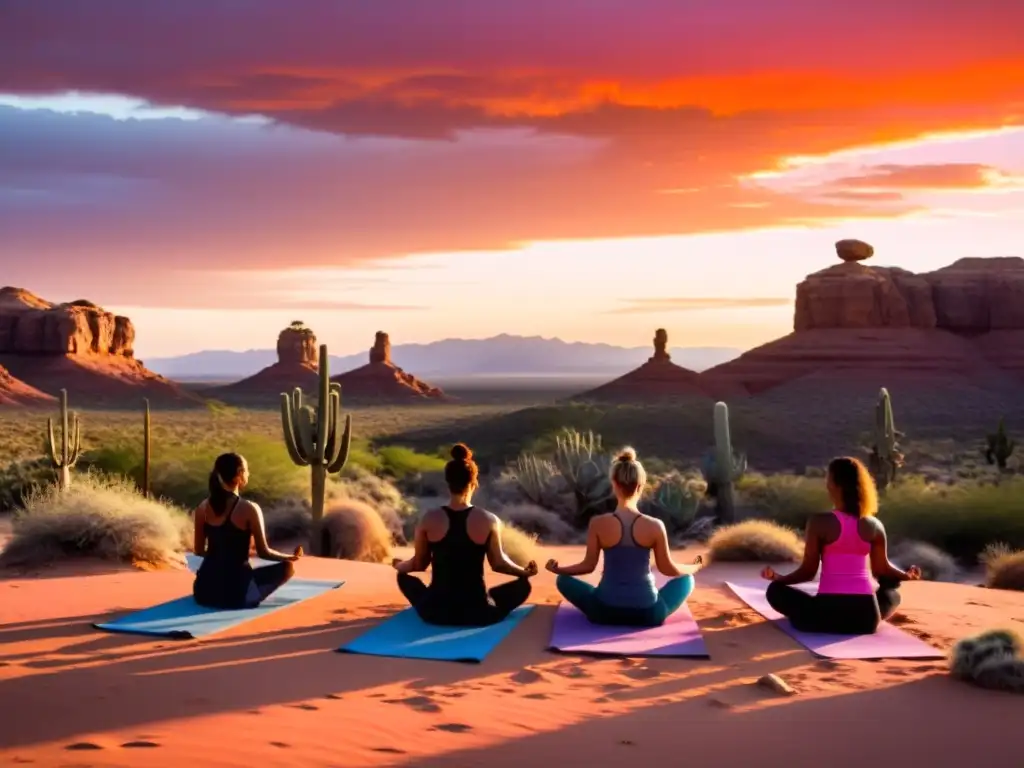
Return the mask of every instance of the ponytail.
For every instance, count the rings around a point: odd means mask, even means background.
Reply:
[[[241,473],[245,465],[244,458],[236,453],[226,453],[217,457],[208,480],[208,503],[215,514],[220,515],[226,513],[228,500],[236,494],[225,487],[230,481],[234,481]]]

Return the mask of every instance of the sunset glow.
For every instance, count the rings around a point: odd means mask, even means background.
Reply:
[[[84,297],[133,317],[140,358],[207,349],[270,348],[279,328],[299,316],[339,353],[362,350],[382,328],[398,343],[509,333],[642,346],[663,325],[677,345],[753,346],[790,330],[795,282],[834,262],[834,240],[854,236],[874,244],[877,263],[930,271],[965,256],[1024,255],[1024,4],[1010,0],[945,3],[941,15],[922,0],[870,0],[840,8],[810,0],[764,0],[708,9],[666,0],[579,3],[353,2],[255,2],[154,3],[107,0],[53,12],[33,3],[6,10],[0,29],[0,215],[2,280],[57,301]]]

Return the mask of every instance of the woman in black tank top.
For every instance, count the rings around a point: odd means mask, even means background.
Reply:
[[[248,481],[248,468],[244,458],[237,454],[229,453],[218,456],[209,480],[209,497],[195,510],[195,553],[203,557],[193,585],[193,596],[201,606],[222,609],[237,609],[257,606],[294,575],[293,561],[302,555],[299,548],[292,557],[271,549],[267,545],[262,513],[256,504],[242,500],[239,494]],[[249,562],[252,541],[260,558],[278,561],[273,564],[253,570]]]
[[[426,513],[417,528],[415,539],[416,551],[410,560],[392,562],[398,573],[398,587],[422,619],[431,624],[459,626],[484,626],[500,622],[526,601],[532,589],[528,579],[537,573],[536,562],[522,569],[507,558],[502,548],[500,523],[492,514],[471,505],[470,499],[477,485],[478,469],[468,448],[461,443],[452,448],[452,460],[446,465],[445,475],[451,494],[450,504]],[[494,572],[515,576],[515,580],[488,590],[484,580],[484,560],[489,561]],[[410,573],[425,570],[429,565],[432,569],[432,579],[429,587]]]

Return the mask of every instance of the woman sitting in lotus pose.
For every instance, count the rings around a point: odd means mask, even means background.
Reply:
[[[472,505],[471,498],[478,485],[478,468],[468,447],[460,443],[451,449],[452,460],[445,465],[445,479],[450,491],[450,504],[426,512],[416,527],[413,556],[406,561],[394,560],[399,589],[424,621],[436,625],[467,626],[484,626],[500,622],[526,601],[532,589],[528,579],[537,574],[537,565],[532,561],[523,569],[511,561],[503,550],[501,522],[492,513]],[[514,576],[514,580],[488,590],[484,581],[484,564],[485,558],[496,573]],[[411,573],[425,571],[429,565],[433,570],[429,587]]]
[[[865,465],[855,458],[841,457],[833,460],[828,467],[827,487],[835,509],[831,512],[816,514],[807,522],[803,563],[789,575],[778,575],[771,566],[764,569],[761,576],[771,582],[766,591],[767,600],[775,610],[788,618],[796,629],[807,632],[835,634],[870,634],[876,631],[880,623],[893,615],[900,604],[898,586],[901,581],[921,579],[921,571],[916,565],[904,572],[889,561],[885,528],[874,516],[877,510],[877,488]],[[820,584],[816,595],[809,595],[791,585],[812,581],[821,563]],[[877,592],[872,579],[872,574],[879,581]]]
[[[636,508],[646,483],[646,473],[634,450],[626,447],[611,467],[611,483],[618,502],[615,512],[595,516],[589,523],[586,553],[581,563],[561,567],[554,559],[548,562],[546,568],[557,575],[556,586],[565,599],[579,609],[593,624],[645,627],[661,626],[668,617],[682,606],[695,587],[694,575],[703,565],[699,556],[692,565],[679,565],[672,560],[664,524],[658,519],[643,514]],[[604,554],[604,569],[599,584],[595,587],[575,577],[594,572],[602,550]],[[671,578],[659,591],[650,566],[652,551],[658,571]]]
[[[194,553],[204,558],[194,579],[193,594],[197,603],[206,607],[222,609],[235,609],[256,607],[294,575],[293,562],[301,556],[302,548],[297,548],[294,555],[286,555],[270,548],[267,542],[262,511],[256,503],[241,499],[240,493],[248,482],[249,472],[245,458],[235,453],[227,453],[218,457],[209,478],[209,497],[198,506],[194,513]],[[249,562],[253,542],[255,551],[262,559],[278,561],[271,565],[253,569]]]

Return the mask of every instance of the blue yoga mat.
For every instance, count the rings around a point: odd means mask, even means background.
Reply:
[[[482,662],[534,607],[527,605],[517,609],[500,623],[484,627],[450,627],[431,625],[422,621],[413,609],[406,609],[384,621],[340,648],[338,652],[380,656],[473,663]]]
[[[193,597],[188,596],[135,612],[111,622],[93,624],[95,628],[105,631],[163,637],[174,639],[193,639],[219,632],[339,588],[345,582],[316,580],[292,579],[276,591],[256,608],[233,610],[221,610],[202,607],[196,603]]]

